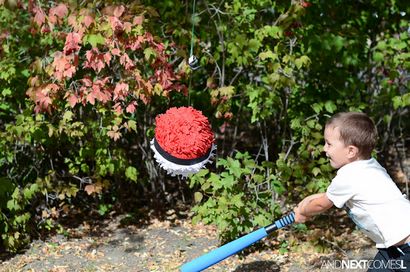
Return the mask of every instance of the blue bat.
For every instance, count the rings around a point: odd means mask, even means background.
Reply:
[[[268,226],[259,229],[226,244],[216,249],[193,260],[181,266],[180,271],[183,272],[194,272],[201,271],[223,260],[247,247],[267,236],[270,233],[276,230],[284,227],[294,222],[294,212],[292,212],[284,217],[276,221],[272,224]]]

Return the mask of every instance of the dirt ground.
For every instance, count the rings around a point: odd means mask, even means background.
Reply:
[[[127,225],[122,224],[124,216],[113,217],[96,226],[91,226],[86,223],[69,230],[67,235],[55,235],[50,237],[45,241],[35,240],[24,253],[13,256],[1,256],[0,272],[30,271],[34,272],[43,271],[65,272],[72,271],[162,271],[177,271],[180,265],[213,249],[218,246],[217,233],[215,227],[200,225],[192,225],[190,220],[173,218],[172,210],[168,212],[172,220],[167,219],[163,220],[155,219],[143,226]],[[337,271],[330,261],[342,258],[347,259],[372,259],[376,252],[361,234],[353,232],[356,237],[351,237],[356,244],[350,250],[344,250],[335,246],[332,253],[318,253],[303,244],[295,246],[280,253],[276,246],[251,253],[243,257],[235,255],[212,267],[207,270],[216,272],[229,271],[238,272],[289,271],[293,272],[308,271]],[[285,236],[293,230],[279,230],[277,238]],[[268,237],[265,241],[273,241],[276,237]],[[366,271],[355,268],[355,272]]]

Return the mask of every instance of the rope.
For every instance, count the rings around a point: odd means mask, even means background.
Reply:
[[[193,5],[191,17],[192,28],[191,33],[191,38],[190,51],[189,58],[194,57],[193,53],[194,43],[194,36],[195,26],[194,21],[196,6],[196,0],[193,0]],[[192,75],[189,80],[188,91],[188,105],[191,105],[190,92],[192,81]],[[194,67],[192,67],[190,62],[190,66],[194,71]]]
[[[191,36],[191,41],[190,52],[190,56],[194,55],[193,54],[194,40],[194,26],[195,28],[194,19],[196,7],[196,0],[193,0],[193,6],[191,18],[192,27]]]

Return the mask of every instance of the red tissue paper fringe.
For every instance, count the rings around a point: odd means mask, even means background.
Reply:
[[[163,114],[158,115],[156,119],[155,138],[158,143],[166,152],[175,157],[181,159],[196,159],[206,154],[211,148],[215,140],[209,121],[201,112],[191,107],[174,107],[169,109]]]

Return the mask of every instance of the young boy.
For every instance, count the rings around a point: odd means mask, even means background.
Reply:
[[[327,122],[324,133],[325,143],[324,149],[332,167],[338,169],[337,174],[327,189],[326,193],[321,193],[309,196],[302,200],[295,209],[295,222],[302,223],[311,217],[327,210],[334,205],[338,208],[345,208],[348,214],[358,227],[370,238],[375,242],[378,252],[373,261],[375,270],[370,266],[369,271],[410,271],[410,201],[405,198],[385,170],[371,155],[376,142],[377,133],[374,123],[366,114],[353,112],[338,113]]]

